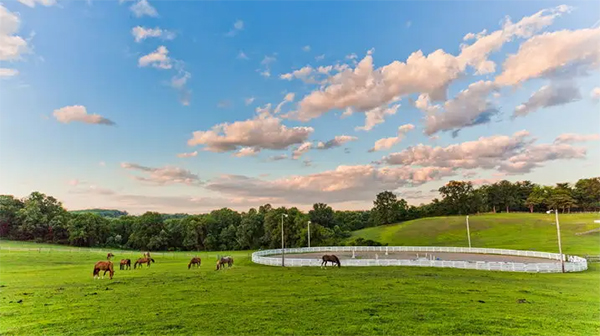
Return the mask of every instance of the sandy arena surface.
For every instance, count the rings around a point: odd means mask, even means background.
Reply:
[[[452,253],[442,252],[427,252],[427,257],[433,254],[435,260],[456,261],[470,261],[474,262],[478,261],[497,262],[539,263],[557,263],[560,261],[543,258],[503,255],[483,254]],[[426,252],[389,252],[386,257],[385,252],[355,252],[356,259],[397,259],[414,260],[418,258],[425,258]],[[352,252],[320,252],[316,253],[286,254],[285,258],[312,259],[321,259],[324,254],[334,254],[342,260],[352,258]],[[281,255],[272,255],[268,257],[281,257]]]

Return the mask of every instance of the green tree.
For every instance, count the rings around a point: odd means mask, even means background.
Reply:
[[[465,215],[471,213],[477,212],[477,204],[474,204],[474,190],[471,182],[457,181],[452,180],[445,185],[439,188],[439,191],[442,196],[442,201],[448,208],[450,214],[460,214]]]
[[[587,211],[596,209],[596,210],[600,208],[600,177],[596,177],[594,178],[582,179],[578,180],[572,193],[573,196],[576,202],[582,209],[582,210]]]
[[[509,213],[511,208],[518,206],[520,201],[518,189],[517,186],[506,180],[502,180],[497,184],[498,188],[495,192],[498,192],[500,201],[505,208],[507,213]]]
[[[17,231],[20,226],[19,211],[24,207],[24,203],[20,199],[15,198],[11,195],[0,195],[0,237],[7,237],[16,238]]]
[[[68,224],[69,241],[71,245],[88,247],[103,246],[108,239],[110,232],[109,220],[95,213],[83,213],[79,214],[75,214],[71,215]]]
[[[50,196],[37,192],[32,192],[24,201],[23,207],[19,211],[19,217],[21,224],[19,235],[22,239],[38,239],[44,241],[62,240],[66,235],[66,225],[69,215],[63,207],[61,202]]]
[[[526,200],[525,204],[529,209],[531,213],[533,212],[535,207],[542,207],[547,206],[550,197],[552,192],[552,188],[550,187],[535,185]]]
[[[390,191],[385,191],[377,194],[376,199],[374,202],[374,206],[371,211],[373,222],[377,225],[381,225],[390,224],[396,222],[398,219],[399,206],[396,195]]]
[[[335,227],[335,219],[334,212],[332,208],[326,204],[322,203],[315,203],[312,210],[309,211],[309,216],[312,223],[318,224],[324,227],[331,228]]]
[[[551,195],[549,199],[549,204],[552,208],[557,209],[562,209],[563,214],[566,208],[570,214],[570,209],[576,205],[576,202],[572,195],[573,195],[573,190],[568,183],[557,183],[556,187],[553,190]]]

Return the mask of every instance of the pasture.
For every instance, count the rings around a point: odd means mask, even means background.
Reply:
[[[92,280],[93,263],[106,258],[106,253],[82,249],[75,252],[7,251],[6,247],[36,247],[41,245],[29,243],[0,241],[0,335],[77,335],[152,334],[250,335],[335,334],[471,335],[480,334],[522,335],[598,335],[600,331],[600,266],[591,262],[588,271],[580,273],[554,274],[511,273],[434,268],[391,267],[285,268],[256,265],[250,261],[250,252],[201,252],[202,267],[188,270],[189,252],[175,252],[164,256],[153,254],[156,264],[127,272],[119,270],[118,261],[123,258],[135,259],[142,256],[140,252],[114,250],[115,279]],[[506,241],[504,246],[479,246],[555,251],[555,241],[532,240],[533,232],[525,230],[509,240],[500,234],[498,239]],[[572,246],[578,241],[565,238],[565,252],[576,254],[597,253],[598,234],[575,237],[583,239],[578,247]],[[494,226],[512,225],[510,219],[539,221],[524,215],[501,215],[501,221],[489,224],[488,230],[503,230]],[[414,237],[413,244],[438,236],[455,237],[450,224],[448,233],[426,230]],[[215,271],[216,254],[234,256],[235,262],[233,268]],[[491,240],[490,236],[484,235],[473,241],[483,245]],[[570,228],[565,214],[563,236]],[[390,226],[368,229],[371,235],[375,229],[391,230]],[[448,218],[438,218],[440,225],[448,222]],[[541,232],[535,224],[526,226]],[[582,219],[573,215],[573,224]],[[52,248],[69,248],[61,246],[43,245]]]

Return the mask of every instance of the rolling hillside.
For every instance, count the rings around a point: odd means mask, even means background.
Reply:
[[[558,252],[556,229],[554,223],[554,215],[542,214],[501,214],[472,215],[469,217],[472,247],[502,248]],[[391,245],[406,246],[468,246],[464,216],[450,216],[418,219],[397,224],[368,228],[353,232],[352,239],[360,237],[373,240]],[[594,220],[600,219],[600,214],[559,214],[559,218],[564,253],[581,255],[592,254],[600,254],[600,232],[590,234],[582,235],[575,234],[600,227]]]

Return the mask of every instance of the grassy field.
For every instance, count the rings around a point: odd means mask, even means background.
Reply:
[[[471,215],[469,219],[472,247],[483,247],[532,250],[548,252],[558,252],[556,227],[554,222],[555,216],[544,214],[502,214]],[[466,230],[465,217],[452,216],[454,217],[437,217],[420,219],[402,223],[364,229],[353,232],[353,238],[360,237],[398,246],[468,246]],[[598,233],[577,236],[576,233],[583,232],[600,227],[594,220],[600,220],[600,214],[575,214],[563,215],[559,214],[563,251],[567,254],[584,255],[589,254],[596,255],[600,254],[600,234]]]
[[[93,262],[106,258],[104,253],[83,249],[77,252],[16,252],[3,249],[0,253],[0,335],[63,335],[165,334],[248,335],[291,334],[362,335],[368,334],[437,335],[600,335],[600,266],[592,263],[588,272],[563,274],[529,274],[430,268],[388,267],[333,268],[324,270],[317,268],[283,268],[251,264],[248,252],[227,252],[235,257],[235,267],[218,272],[214,270],[217,252],[199,253],[204,262],[200,269],[186,269],[190,257],[184,253],[173,253],[166,256],[155,255],[156,263],[150,267],[131,271],[116,271],[114,279],[92,280]],[[511,240],[507,237],[496,240],[493,244],[504,243],[502,247],[527,248],[518,241],[525,240],[534,233],[522,232]],[[597,253],[597,235],[590,240],[584,236],[577,253]],[[461,240],[449,224],[448,233],[441,232],[440,246]],[[413,243],[433,244],[433,233],[425,229],[421,235],[414,233]],[[554,251],[552,241],[546,243],[541,239],[532,248]],[[2,241],[1,247],[31,247],[40,245]],[[495,226],[513,225],[508,216],[494,225],[489,218],[487,232]],[[139,252],[113,251],[118,259],[138,256]],[[485,247],[493,240],[486,233],[476,241]],[[452,222],[444,217],[439,223]],[[390,233],[390,226],[381,231]]]

